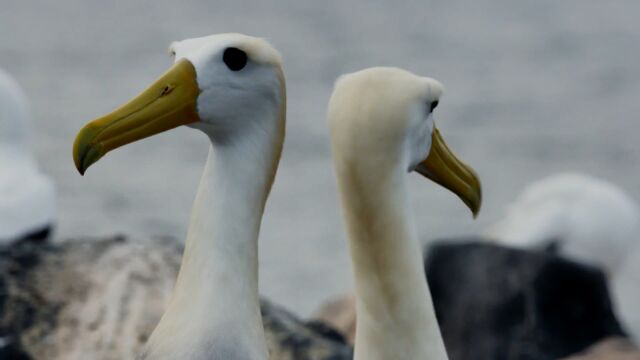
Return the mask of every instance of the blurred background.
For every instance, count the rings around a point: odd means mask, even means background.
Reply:
[[[456,197],[413,174],[410,190],[421,237],[426,241],[437,237],[477,233],[502,216],[504,208],[526,184],[553,173],[569,170],[580,171],[612,181],[640,200],[640,148],[638,141],[640,102],[640,2],[631,0],[611,2],[577,0],[521,2],[503,0],[411,2],[326,0],[321,2],[279,1],[187,1],[141,0],[124,2],[68,0],[56,2],[0,0],[0,64],[22,84],[31,102],[35,120],[34,146],[41,169],[55,179],[59,193],[55,241],[72,237],[120,234],[139,236],[169,235],[182,240],[209,145],[204,135],[186,127],[139,142],[112,153],[81,177],[74,168],[70,148],[81,125],[130,99],[169,67],[172,61],[166,50],[172,41],[222,32],[240,32],[266,38],[284,54],[288,93],[288,125],[284,154],[263,223],[260,242],[262,293],[301,315],[309,315],[326,297],[352,289],[349,259],[339,210],[325,118],[328,98],[337,75],[370,66],[393,65],[441,80],[447,90],[436,114],[436,122],[453,149],[479,172],[484,186],[484,207],[476,222]]]

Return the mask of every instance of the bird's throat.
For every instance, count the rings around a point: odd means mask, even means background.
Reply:
[[[258,284],[258,235],[264,207],[270,184],[264,174],[242,162],[235,156],[232,149],[215,149],[211,148],[193,207],[182,263],[172,297],[165,313],[149,342],[151,348],[172,346],[179,349],[191,348],[209,352],[205,354],[217,358],[229,358],[266,359],[267,352],[260,312]],[[199,354],[193,356],[184,358],[198,358]]]
[[[406,185],[406,172],[399,168],[386,171],[378,171],[375,176],[360,176],[359,169],[337,165],[338,179],[346,221],[356,286],[357,315],[355,359],[445,359],[446,355],[424,273],[421,248],[412,223]]]

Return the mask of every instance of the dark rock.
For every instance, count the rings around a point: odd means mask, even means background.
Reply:
[[[33,360],[33,358],[24,351],[20,346],[20,345],[14,342],[9,339],[2,339],[3,343],[0,347],[0,360]]]
[[[477,241],[458,244],[442,244],[433,246],[427,251],[425,267],[443,337],[451,360],[476,359],[556,359],[581,351],[600,340],[612,336],[625,336],[613,310],[604,274],[598,269],[567,260],[552,253],[520,250]]]
[[[39,242],[43,242],[49,239],[53,229],[53,224],[48,224],[41,228],[32,230],[28,233],[16,241],[26,241]]]

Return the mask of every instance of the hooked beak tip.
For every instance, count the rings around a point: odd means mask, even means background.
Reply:
[[[100,144],[95,144],[94,141],[96,135],[96,131],[89,127],[86,127],[81,130],[76,138],[73,149],[73,157],[75,166],[80,175],[84,175],[87,169],[104,155]]]

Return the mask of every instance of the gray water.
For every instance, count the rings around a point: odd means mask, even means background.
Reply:
[[[76,132],[84,123],[115,108],[147,86],[172,63],[166,50],[170,41],[222,32],[241,32],[267,38],[283,53],[288,84],[288,129],[284,155],[263,223],[260,245],[262,293],[302,314],[309,314],[319,302],[333,294],[348,291],[352,285],[348,255],[340,217],[328,143],[325,109],[334,79],[340,74],[375,65],[395,65],[440,80],[447,89],[435,119],[452,148],[478,171],[484,183],[484,208],[475,222],[458,198],[413,175],[410,188],[422,238],[474,233],[501,216],[503,208],[525,184],[558,171],[577,170],[614,181],[640,200],[640,147],[638,143],[640,99],[640,4],[637,0],[599,1],[584,0],[488,1],[425,1],[406,3],[386,1],[182,1],[148,0],[119,2],[75,0],[53,1],[0,1],[0,64],[22,83],[33,104],[36,126],[35,147],[42,169],[56,179],[59,191],[57,238],[108,234],[171,235],[182,239],[209,144],[202,134],[184,127],[114,151],[81,177],[72,165],[71,148]]]

